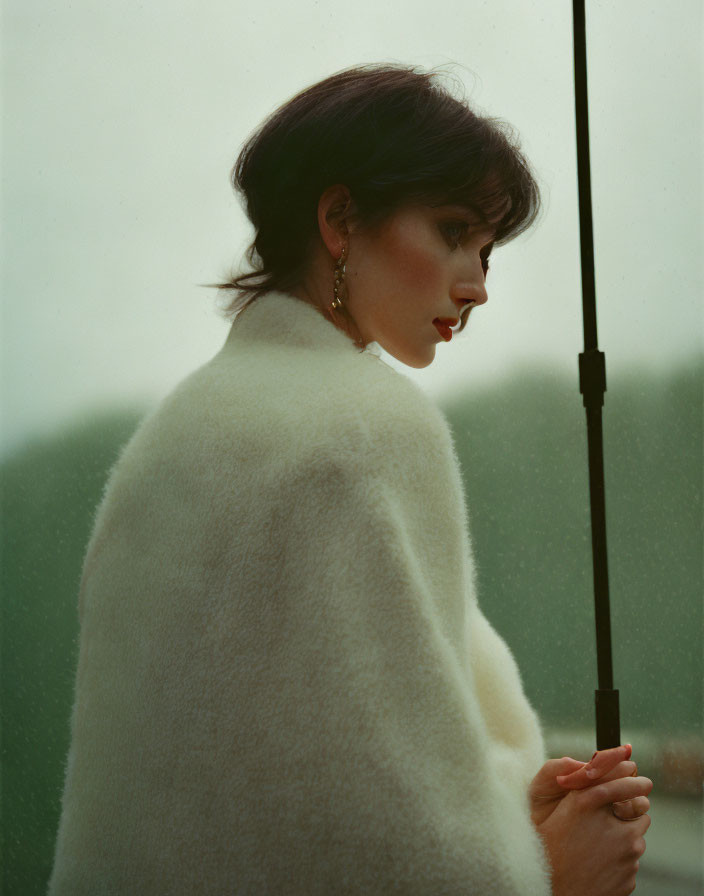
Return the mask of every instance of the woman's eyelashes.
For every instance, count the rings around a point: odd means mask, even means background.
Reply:
[[[449,221],[441,225],[441,230],[449,239],[450,244],[452,248],[456,248],[459,244],[460,239],[469,228],[469,223],[465,221]],[[458,231],[458,235],[456,239],[451,238],[454,231]]]
[[[458,220],[445,222],[441,225],[441,229],[448,239],[452,249],[458,248],[461,240],[465,233],[469,230],[470,224],[465,221]],[[489,270],[489,257],[493,243],[481,249],[480,256],[485,277]],[[456,238],[453,238],[453,233],[457,234]]]

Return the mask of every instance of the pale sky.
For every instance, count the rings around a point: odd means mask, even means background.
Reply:
[[[349,65],[394,61],[426,68],[444,64],[462,81],[473,109],[511,123],[538,178],[545,208],[537,227],[492,254],[488,303],[473,313],[466,333],[449,345],[439,343],[434,364],[419,371],[382,357],[438,398],[494,380],[525,364],[543,363],[574,378],[578,403],[577,354],[583,349],[572,47],[572,4],[567,0],[447,0],[443,4],[324,0],[251,4],[197,0],[46,3],[39,0],[5,0],[2,10],[2,452],[65,423],[83,409],[156,402],[221,348],[229,327],[216,311],[217,292],[196,285],[220,279],[252,240],[252,230],[229,184],[229,173],[243,142],[271,111],[303,88]],[[701,354],[703,345],[702,6],[699,0],[600,0],[586,3],[590,128],[599,346],[606,356],[608,389],[634,363],[665,370]]]

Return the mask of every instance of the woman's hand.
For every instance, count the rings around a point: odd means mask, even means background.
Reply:
[[[644,836],[651,823],[650,815],[645,814],[627,823],[612,815],[612,804],[631,801],[650,792],[653,782],[646,778],[626,776],[606,781],[603,775],[598,784],[566,792],[536,829],[544,844],[551,868],[553,896],[594,896],[601,893],[610,896],[627,896],[633,892],[640,859],[645,850]]]
[[[590,762],[579,769],[569,772],[562,778],[559,774],[556,780],[559,785],[567,790],[582,789],[600,782],[612,780],[618,777],[638,775],[636,763],[627,761],[631,756],[631,748],[629,744],[625,746],[602,751],[595,753]],[[623,820],[630,820],[648,812],[650,807],[650,801],[644,794],[631,800],[615,803],[613,809],[614,813]],[[626,756],[621,755],[623,750],[627,751]]]
[[[629,761],[631,754],[631,745],[623,746],[597,752],[588,763],[566,757],[547,761],[532,781],[529,792],[531,804],[531,817],[535,826],[542,823],[555,809],[559,803],[570,790],[579,790],[622,777],[633,776],[637,771],[635,763]],[[621,818],[625,820],[645,814],[650,808],[650,803],[646,795],[640,795],[634,799],[614,805],[614,812]],[[593,769],[596,774],[589,774]]]

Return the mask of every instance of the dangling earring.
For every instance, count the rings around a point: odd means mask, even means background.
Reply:
[[[342,296],[347,300],[348,296],[345,282],[347,246],[343,246],[342,253],[335,266],[334,297],[329,307],[334,311],[343,307]],[[355,339],[354,332],[349,330],[350,324],[346,324],[345,329],[350,337],[361,352],[366,348],[365,344],[360,335]],[[347,317],[351,319],[350,311],[347,311]],[[352,321],[353,328],[356,329],[356,324]]]
[[[334,297],[331,304],[332,311],[342,307],[342,294],[346,295],[345,275],[346,271],[346,255],[347,247],[343,246],[341,255],[336,264],[334,276]]]

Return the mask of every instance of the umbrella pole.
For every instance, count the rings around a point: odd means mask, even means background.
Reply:
[[[586,412],[587,427],[596,635],[598,684],[595,695],[597,749],[602,750],[620,745],[619,692],[613,686],[612,652],[606,536],[602,414],[606,384],[605,356],[598,348],[597,333],[589,150],[585,10],[584,0],[573,0],[574,60],[576,126],[584,338],[584,352],[579,354],[579,384]]]

